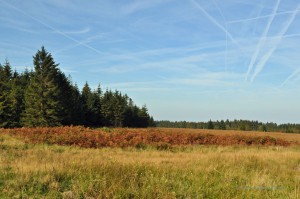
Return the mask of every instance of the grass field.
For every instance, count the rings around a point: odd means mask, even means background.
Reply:
[[[175,144],[169,143],[168,147],[162,147],[148,142],[144,145],[102,147],[94,148],[84,148],[76,146],[64,146],[41,143],[41,141],[32,140],[20,133],[0,129],[0,198],[113,198],[300,198],[300,147],[298,143],[300,135],[273,133],[264,134],[258,133],[240,132],[212,131],[177,129],[158,129],[158,132],[173,135],[190,134],[220,134],[228,136],[247,136],[254,137],[267,135],[276,139],[280,139],[291,142],[288,146],[272,145],[252,144],[248,146],[244,144],[224,145]],[[134,130],[147,133],[148,129]],[[60,140],[68,138],[63,134]],[[169,139],[165,139],[163,143],[168,143]],[[47,133],[51,133],[51,129],[47,129]],[[105,130],[110,136],[112,132]],[[90,132],[84,135],[90,136]]]

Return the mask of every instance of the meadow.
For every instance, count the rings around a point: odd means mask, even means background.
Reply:
[[[176,129],[91,129],[80,127],[58,127],[56,128],[42,128],[0,129],[0,198],[143,198],[300,198],[300,134],[270,133]]]

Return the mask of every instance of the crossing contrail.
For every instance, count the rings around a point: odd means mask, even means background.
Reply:
[[[271,49],[262,57],[260,61],[257,65],[255,69],[254,73],[251,78],[251,82],[253,82],[253,81],[256,77],[263,69],[266,63],[272,55],[277,48],[278,45],[281,41],[283,37],[284,39],[284,35],[287,31],[290,26],[293,22],[296,16],[298,11],[300,8],[300,3],[297,8],[292,14],[285,25],[281,30],[278,36],[278,38],[277,40]]]
[[[226,33],[226,34],[230,40],[234,43],[243,51],[243,50],[240,46],[239,44],[225,28],[214,18],[197,2],[194,0],[189,0],[201,11],[202,11],[205,16],[214,24],[225,33]]]
[[[257,46],[256,49],[253,54],[246,74],[245,81],[247,81],[249,75],[257,59],[258,54],[259,54],[262,47],[266,40],[267,36],[268,33],[275,16],[276,13],[278,9],[280,2],[280,0],[278,0],[272,12],[272,14],[265,29]]]

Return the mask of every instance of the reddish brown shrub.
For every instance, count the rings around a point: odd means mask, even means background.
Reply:
[[[124,128],[114,129],[110,131],[99,129],[94,130],[80,126],[74,127],[63,127],[41,128],[30,128],[8,129],[1,129],[1,133],[6,133],[19,138],[25,139],[26,142],[35,143],[40,143],[64,145],[68,145],[89,148],[114,147],[132,147],[145,148],[145,146],[151,145],[156,147],[161,150],[168,149],[173,146],[186,145],[261,145],[274,146],[272,145],[288,146],[292,142],[281,139],[268,136],[248,136],[240,134],[241,135],[230,135],[214,134],[190,132],[171,132],[167,130],[162,130],[153,128],[147,129],[130,129]]]

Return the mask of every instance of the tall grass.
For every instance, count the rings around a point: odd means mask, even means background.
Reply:
[[[0,198],[128,198],[300,198],[300,146],[287,147],[269,146],[270,147],[256,146],[188,146],[172,148],[156,148],[147,146],[139,148],[117,148],[85,149],[74,147],[40,144],[36,145],[28,144],[7,135],[0,135]]]

